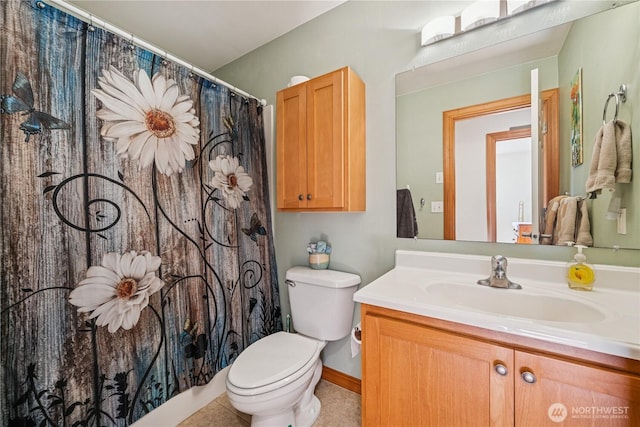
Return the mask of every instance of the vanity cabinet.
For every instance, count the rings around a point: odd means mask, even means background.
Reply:
[[[631,426],[640,422],[640,369],[639,362],[578,349],[578,359],[572,357],[573,348],[517,337],[512,340],[505,334],[364,304],[362,308],[362,405],[363,426],[589,426]]]
[[[348,66],[277,92],[276,108],[277,154],[277,206],[279,211],[364,211],[366,198],[365,177],[365,84]]]

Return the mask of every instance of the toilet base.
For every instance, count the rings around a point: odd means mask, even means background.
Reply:
[[[308,427],[312,426],[319,416],[321,407],[321,404],[318,398],[314,394],[310,403],[304,408],[300,408],[295,411],[295,427]]]
[[[276,427],[280,426],[285,427],[290,427],[297,426],[295,422],[295,418],[293,409],[274,415],[253,415],[251,418],[251,427]]]
[[[314,373],[309,386],[305,391],[299,403],[295,407],[295,427],[311,427],[320,414],[321,404],[319,400],[315,395],[315,388],[320,380],[322,372],[322,363],[320,359],[318,359],[314,371]]]
[[[322,371],[322,363],[319,358],[316,363],[308,383],[299,398],[288,408],[276,407],[272,409],[263,408],[264,412],[256,413],[252,413],[253,405],[249,406],[242,405],[237,402],[230,395],[230,403],[237,409],[241,411],[252,415],[251,422],[251,427],[311,427],[319,416],[321,407],[321,402],[314,394],[316,386],[320,380]]]

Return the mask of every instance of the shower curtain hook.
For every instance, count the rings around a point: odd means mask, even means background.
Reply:
[[[161,61],[161,65],[166,67],[167,66],[169,65],[169,61],[167,59],[167,53],[168,52],[164,51]]]
[[[95,27],[93,21],[93,16],[91,13],[89,16],[89,24],[87,28],[88,31],[90,32],[94,32],[96,28]]]
[[[189,78],[195,79],[196,77],[196,75],[194,69],[194,65],[191,65],[191,66],[188,76],[189,74]]]
[[[130,34],[131,37],[130,40],[129,50],[134,51],[135,49],[135,38],[133,34]]]

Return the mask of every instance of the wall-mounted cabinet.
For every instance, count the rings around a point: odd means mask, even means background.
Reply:
[[[279,211],[364,211],[366,206],[366,192],[365,95],[365,84],[349,67],[346,67],[277,92],[277,206]]]

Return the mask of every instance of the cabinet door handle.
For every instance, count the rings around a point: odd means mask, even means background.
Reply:
[[[298,199],[299,201],[303,201],[304,199],[303,195],[301,194],[299,194]]]
[[[309,194],[311,193],[307,194],[306,198],[308,199],[306,200],[311,200],[312,198],[311,194]]]
[[[533,373],[528,371],[524,371],[521,375],[523,380],[528,383],[531,384],[535,383],[537,379],[536,380],[536,376]]]
[[[497,373],[502,376],[506,376],[508,373],[508,369],[503,364],[499,363],[495,365],[494,368]]]

